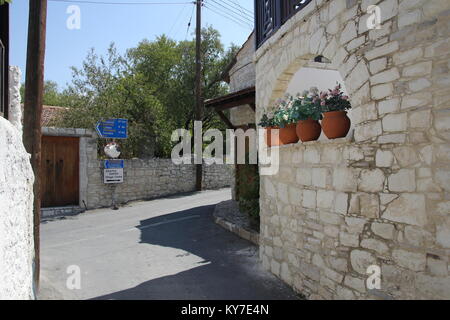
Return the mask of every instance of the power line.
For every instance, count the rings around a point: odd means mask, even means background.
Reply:
[[[245,11],[251,15],[252,17],[254,16],[254,12],[251,11],[240,5],[237,1],[233,0],[229,1],[231,0],[223,0],[223,1],[227,2],[225,1],[231,2],[240,8],[244,11]]]
[[[225,2],[223,2],[223,4],[215,0],[210,0],[212,1],[223,8],[224,9],[229,11],[235,14],[252,22],[253,22],[253,16],[249,15],[249,14],[238,9],[236,7]]]
[[[172,26],[169,31],[168,36],[170,37],[175,26],[179,21],[182,14],[186,8],[186,5],[184,5],[180,11]]]
[[[108,5],[174,5],[189,4],[193,2],[112,2],[98,1],[66,0],[48,0],[48,1],[56,3],[70,3],[87,4]]]
[[[213,9],[214,8],[209,7],[209,5],[205,5],[205,9],[206,8],[211,11],[224,18],[234,22],[235,23],[242,27],[247,28],[251,30],[253,29],[253,26],[251,26],[248,24],[235,19],[235,18],[230,17],[225,15],[220,12]]]
[[[245,19],[223,10],[219,7],[213,3],[209,2],[206,4],[210,7],[208,8],[213,11],[212,9],[216,10],[217,11],[216,13],[221,15],[223,16],[225,15],[229,17],[234,20],[238,21],[248,26],[251,26],[252,22],[248,20]]]
[[[189,32],[193,16],[194,11],[196,7],[195,8],[195,4],[192,9],[192,11],[190,19],[188,23],[186,34],[185,39],[186,41]]]

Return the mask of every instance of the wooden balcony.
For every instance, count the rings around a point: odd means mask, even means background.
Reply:
[[[296,13],[301,10],[313,0],[255,0],[256,38],[256,44],[258,48],[277,30]]]

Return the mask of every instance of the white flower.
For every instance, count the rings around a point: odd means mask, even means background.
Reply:
[[[283,117],[283,118],[286,122],[289,118],[289,117],[286,113]]]

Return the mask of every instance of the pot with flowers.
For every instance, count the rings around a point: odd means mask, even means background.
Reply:
[[[266,143],[269,147],[295,143],[299,140],[296,133],[296,120],[292,117],[294,98],[290,96],[286,96],[285,99],[279,99],[273,111],[263,115],[259,124],[262,127],[266,128],[265,139],[266,139]]]
[[[285,99],[280,99],[278,102],[278,107],[274,115],[274,119],[275,123],[279,128],[279,139],[280,145],[284,145],[288,144],[297,143],[299,139],[296,132],[296,120],[293,116],[294,109],[293,107],[296,100],[293,96],[289,95],[285,95]]]
[[[293,105],[292,117],[297,121],[296,131],[297,135],[302,142],[315,141],[320,137],[322,130],[321,126],[319,122],[322,118],[320,102],[317,88],[311,88],[311,90],[298,95]]]
[[[323,112],[322,128],[326,136],[330,139],[334,139],[346,137],[351,127],[351,121],[347,115],[347,110],[351,109],[351,105],[348,96],[345,96],[341,89],[341,85],[339,83],[334,89],[330,89],[328,93],[323,91],[320,95],[322,114]]]
[[[272,114],[268,113],[270,114],[264,114],[261,119],[259,125],[260,126],[264,128],[265,128],[265,141],[268,147],[270,147],[273,145],[279,145],[278,139],[275,139],[275,136],[274,139],[276,141],[272,141],[272,130],[276,129],[280,129],[275,125],[275,122]]]

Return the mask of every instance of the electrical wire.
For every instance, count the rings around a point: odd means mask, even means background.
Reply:
[[[223,4],[215,0],[210,0],[224,9],[229,11],[230,12],[248,20],[251,22],[253,22],[253,16],[249,15],[249,14],[238,9],[234,6],[231,5],[225,2],[223,2]]]
[[[242,6],[235,0],[222,0],[225,2],[232,2],[230,3],[234,4],[242,10],[247,12],[247,13],[253,17],[254,17],[254,12],[253,12]]]
[[[186,33],[185,40],[187,40],[188,34],[190,29],[193,16],[195,8],[195,6],[193,6],[191,16],[188,24]]]
[[[187,6],[185,4],[180,11],[176,19],[175,20],[175,21],[170,29],[169,33],[168,31],[168,36],[170,37],[174,28],[175,28],[175,25],[177,25],[183,12],[184,12]]]
[[[205,4],[204,6],[209,10],[222,17],[231,21],[232,21],[238,25],[242,27],[247,28],[251,30],[253,30],[253,26],[251,26],[248,24],[235,19],[231,17],[225,15],[218,11],[217,11],[214,9]]]
[[[226,15],[234,20],[240,21],[242,23],[248,26],[252,26],[253,22],[253,21],[242,18],[231,13],[227,11],[222,10],[222,9],[213,3],[209,2],[205,2],[205,7],[206,5],[210,6],[209,10],[213,9],[217,10],[222,16],[225,15]]]
[[[56,3],[70,3],[87,4],[108,5],[174,5],[189,4],[193,2],[116,2],[96,1],[74,0],[48,0],[48,1]]]

